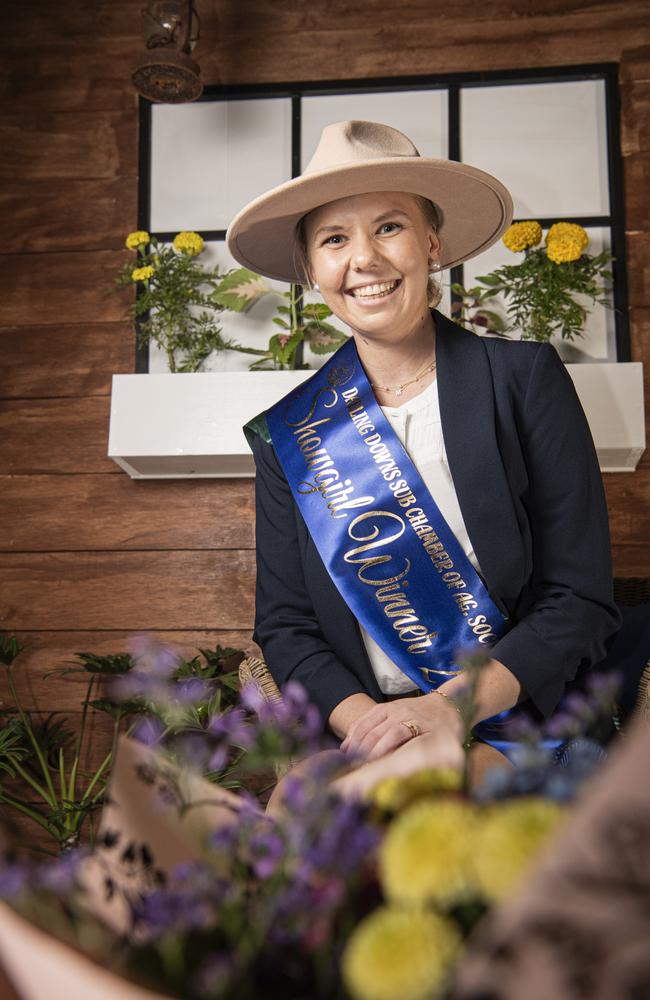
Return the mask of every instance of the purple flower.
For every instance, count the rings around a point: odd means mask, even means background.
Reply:
[[[77,870],[82,861],[90,854],[87,848],[78,848],[66,852],[54,860],[41,864],[35,872],[35,884],[60,896],[65,896],[75,887]]]
[[[177,681],[170,689],[170,693],[175,701],[182,705],[196,705],[209,699],[214,689],[214,684],[200,678],[188,678]]]
[[[265,880],[277,870],[284,855],[285,846],[282,837],[272,830],[255,832],[249,843],[250,857],[251,864],[257,877]]]
[[[164,731],[164,727],[162,723],[158,718],[146,716],[138,719],[133,730],[133,737],[140,742],[148,746],[152,746],[158,743]]]
[[[132,637],[130,642],[131,654],[138,663],[138,669],[157,677],[164,678],[169,678],[176,669],[182,657],[170,647],[159,642],[146,634],[142,633]]]
[[[206,928],[214,921],[214,909],[208,902],[193,891],[176,891],[166,888],[151,892],[136,902],[134,915],[137,922],[146,926],[148,930],[155,933]]]
[[[246,747],[250,746],[252,739],[251,729],[246,720],[245,711],[241,708],[235,707],[220,715],[213,716],[208,724],[207,731],[212,737],[224,739],[231,745]]]
[[[28,873],[24,866],[17,863],[7,863],[0,866],[0,899],[12,899],[20,895],[24,890],[28,888]]]

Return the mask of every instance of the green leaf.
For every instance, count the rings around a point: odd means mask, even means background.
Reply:
[[[290,326],[282,319],[277,317],[273,317],[272,321],[277,325],[281,327],[286,330],[290,330]]]
[[[135,662],[129,653],[125,653],[111,654],[103,656],[99,656],[91,653],[77,652],[76,657],[82,661],[83,667],[87,672],[109,675],[114,675],[126,673],[133,668]]]
[[[20,644],[15,636],[0,634],[0,662],[7,667],[10,667],[15,659],[19,656],[22,651],[29,647]]]
[[[476,280],[481,283],[491,287],[494,286],[501,285],[502,281],[500,277],[494,274],[490,274],[483,276],[477,276]]]
[[[332,313],[328,306],[323,303],[311,303],[304,306],[302,310],[303,316],[308,319],[317,320],[324,320],[333,314]]]
[[[309,323],[305,326],[304,333],[305,339],[309,344],[311,350],[316,354],[324,354],[331,353],[349,338],[339,329],[328,323],[321,322],[319,323]]]
[[[248,309],[257,300],[272,290],[260,275],[245,268],[240,268],[228,273],[214,290],[209,297],[211,301],[235,312],[242,312]]]

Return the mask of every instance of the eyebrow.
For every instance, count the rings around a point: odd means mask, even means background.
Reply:
[[[371,221],[375,224],[383,220],[397,215],[401,215],[408,218],[408,213],[399,209],[393,209],[383,213]],[[315,239],[320,233],[327,232],[336,232],[345,228],[345,224],[336,224],[334,225],[320,226],[313,235]]]

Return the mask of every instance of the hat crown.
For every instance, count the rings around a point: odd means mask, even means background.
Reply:
[[[327,170],[336,167],[390,157],[420,157],[419,152],[409,138],[398,130],[384,124],[358,120],[349,120],[328,125],[323,129],[318,146],[302,176]]]

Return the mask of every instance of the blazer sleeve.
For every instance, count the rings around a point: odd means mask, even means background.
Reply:
[[[254,640],[260,647],[273,678],[280,687],[289,680],[300,682],[305,687],[311,700],[318,708],[325,727],[331,712],[340,701],[355,693],[367,693],[360,681],[337,657],[327,642],[318,623],[306,585],[296,523],[299,512],[272,445],[256,434],[250,441],[256,464],[256,602]]]
[[[517,422],[529,481],[526,500],[533,542],[532,603],[517,624],[492,647],[492,654],[517,677],[535,706],[547,717],[556,708],[568,681],[573,679],[579,669],[588,668],[603,659],[607,651],[606,641],[620,628],[621,615],[614,601],[608,516],[600,470],[590,430],[571,378],[552,344],[539,344]]]

